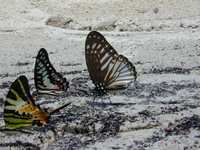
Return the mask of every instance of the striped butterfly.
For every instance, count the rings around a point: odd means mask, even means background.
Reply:
[[[29,88],[28,81],[26,77],[25,76],[21,76],[15,80],[12,84],[6,98],[4,110],[4,118],[7,129],[8,128],[12,129],[24,127],[33,125],[34,124],[42,125],[47,123],[49,119],[49,115],[44,111],[41,109],[36,105],[35,104],[33,98],[30,93]]]
[[[35,124],[41,126],[41,125],[45,125],[48,123],[50,116],[54,113],[70,104],[71,103],[66,104],[63,106],[56,109],[49,113],[43,110],[38,106],[34,103],[34,100],[30,93],[30,90],[27,78],[24,76],[20,76],[13,82],[10,88],[5,101],[4,112],[4,118],[5,124],[7,129],[14,129],[26,127],[31,126]]]
[[[69,82],[67,82],[66,78],[64,78],[61,74],[57,72],[50,62],[47,51],[43,48],[41,49],[40,49],[36,58],[34,73],[34,79],[36,88],[38,93],[43,94],[50,94],[54,95],[67,90],[69,86]]]
[[[88,35],[86,39],[85,50],[85,54],[86,62],[89,73],[91,79],[95,85],[97,90],[103,91],[113,89],[117,89],[126,88],[131,82],[137,78],[137,74],[136,70],[134,66],[125,56],[121,55],[119,55],[116,51],[99,32],[95,31],[91,31]]]

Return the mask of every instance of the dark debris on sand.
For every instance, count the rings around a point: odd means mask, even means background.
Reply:
[[[166,135],[166,136],[173,135],[186,135],[190,133],[191,129],[195,129],[200,131],[200,116],[198,115],[194,115],[190,117],[185,117],[179,120],[177,120],[173,123],[169,123],[168,127],[165,129]]]
[[[36,132],[42,132],[46,133],[48,130],[52,130],[56,136],[56,140],[52,143],[48,143],[48,149],[62,149],[75,150],[95,143],[104,141],[109,138],[113,137],[117,137],[119,133],[124,132],[120,130],[124,127],[126,122],[134,123],[141,122],[145,124],[144,126],[140,126],[140,124],[136,127],[130,129],[130,131],[136,131],[150,129],[155,129],[151,136],[143,140],[136,140],[132,142],[137,146],[137,150],[143,150],[157,142],[162,140],[172,135],[187,135],[191,129],[200,130],[200,119],[198,115],[194,115],[190,117],[186,117],[169,124],[168,128],[164,129],[158,126],[162,124],[157,118],[160,115],[180,114],[182,111],[194,109],[199,107],[199,105],[184,102],[184,100],[178,101],[174,97],[182,90],[195,90],[200,88],[200,84],[192,81],[188,82],[165,82],[165,81],[158,83],[140,83],[136,81],[134,84],[126,89],[117,91],[112,91],[107,94],[108,99],[103,96],[97,96],[98,101],[92,101],[97,94],[91,87],[89,83],[90,80],[88,76],[84,77],[75,77],[70,82],[70,88],[63,97],[67,99],[68,96],[75,98],[80,97],[84,97],[89,100],[83,105],[80,105],[73,104],[66,109],[65,113],[59,113],[56,117],[52,117],[48,126],[43,128],[38,128]],[[179,68],[166,68],[163,70],[158,68],[147,73],[159,74],[166,73],[189,74],[190,70]],[[0,145],[0,147],[7,147],[11,148],[16,146],[18,143],[19,148],[26,146],[27,148],[34,149],[39,149],[42,144],[38,146],[32,145],[29,143],[25,143],[21,141],[17,141]],[[137,106],[141,105],[146,106],[150,104],[151,102],[151,106],[160,106],[155,110],[148,109],[149,107],[142,107],[142,109],[130,115],[120,112],[119,109],[135,110]],[[130,102],[116,102],[112,103],[112,96],[119,96],[126,97]],[[0,88],[3,89],[8,89],[11,83],[10,81],[1,83]],[[80,75],[84,71],[76,70],[75,71],[65,72],[65,74],[76,75]],[[140,100],[144,98],[145,102],[140,104],[136,101],[132,102],[132,98]],[[197,100],[200,98],[197,94],[190,97],[193,100]],[[77,63],[78,64],[63,64],[63,66],[68,66],[81,65]],[[169,96],[173,97],[171,101],[166,100]],[[10,76],[6,74],[0,76],[2,78]],[[121,147],[116,146],[112,149],[120,149]],[[130,150],[136,148],[130,146]],[[4,117],[1,113],[0,118]],[[106,99],[106,103],[102,100]],[[23,64],[24,66],[29,64]],[[57,133],[61,131],[61,134]]]

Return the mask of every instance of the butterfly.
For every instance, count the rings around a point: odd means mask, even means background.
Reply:
[[[4,117],[5,125],[7,129],[16,129],[30,126],[35,125],[35,124],[40,126],[45,125],[49,122],[50,115],[51,115],[61,109],[69,105],[71,103],[69,103],[58,108],[49,113],[42,109],[37,105],[34,103],[34,99],[30,93],[30,90],[27,78],[24,76],[20,76],[13,82],[10,88],[6,97],[4,109]]]
[[[40,49],[36,58],[35,66],[34,71],[34,79],[37,92],[37,93],[44,94],[50,94],[54,95],[63,91],[65,91],[67,90],[69,86],[69,82],[67,82],[66,78],[65,78],[59,73],[58,73],[52,65],[49,59],[47,51],[43,48],[41,49]]]
[[[125,56],[121,55],[119,55],[116,51],[107,41],[104,37],[103,35],[96,31],[91,31],[88,35],[86,39],[85,48],[85,54],[86,62],[90,77],[93,82],[98,90],[103,91],[107,90],[116,89],[126,88],[131,82],[137,78],[137,73],[135,67]]]

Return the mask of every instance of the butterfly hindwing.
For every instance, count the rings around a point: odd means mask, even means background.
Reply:
[[[58,92],[67,90],[68,86],[69,83],[66,80],[60,73],[56,72],[55,68],[54,68],[49,59],[47,51],[43,48],[38,52],[38,54],[36,58],[34,73],[34,77],[36,89],[37,89],[38,93],[45,93]]]
[[[119,55],[117,52],[107,41],[100,33],[96,31],[91,31],[88,35],[86,40],[85,51],[86,62],[91,79],[97,88],[102,90],[107,89],[117,89],[127,87],[130,82],[136,79],[137,75],[136,69],[135,68],[131,62],[124,56],[123,55]]]
[[[108,71],[109,70],[106,75],[104,79],[107,84],[108,85],[106,85],[108,89],[116,89],[126,87],[128,83],[134,80],[135,79],[135,75],[133,71],[128,71],[134,68],[134,66],[129,62],[127,58],[121,55],[117,56],[119,57],[113,59],[111,65],[110,63]]]
[[[21,76],[15,80],[12,84],[10,88],[5,101],[4,112],[4,120],[7,128],[13,129],[20,128],[33,125],[35,123],[40,125],[45,124],[48,122],[48,118],[49,118],[48,114],[40,109],[34,102],[29,90],[30,90],[29,87],[27,78],[25,76]]]

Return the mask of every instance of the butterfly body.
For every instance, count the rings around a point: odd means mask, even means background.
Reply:
[[[135,80],[137,76],[137,74],[136,70],[134,66],[125,56],[121,55],[119,55],[116,51],[99,32],[95,31],[91,31],[88,35],[86,39],[85,50],[85,54],[86,62],[90,77],[93,82],[98,90],[109,90],[125,88],[131,83],[131,81]]]
[[[34,72],[34,79],[36,88],[38,93],[45,94],[53,94],[60,93],[67,90],[69,86],[69,84],[66,79],[60,73],[56,71],[52,64],[50,62],[47,51],[43,48],[38,52],[36,59],[36,60]]]

